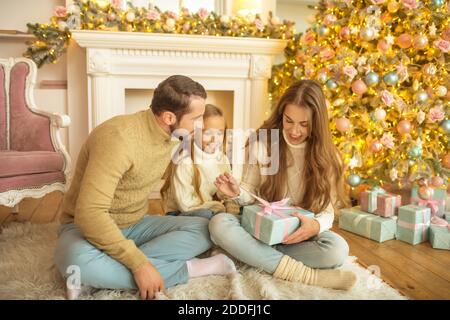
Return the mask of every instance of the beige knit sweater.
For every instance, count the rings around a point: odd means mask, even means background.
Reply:
[[[171,158],[171,151],[180,142],[171,140],[171,136],[159,126],[152,111],[148,110],[133,114],[114,117],[95,128],[90,135],[80,151],[73,179],[70,188],[64,197],[63,204],[61,222],[66,223],[74,222],[79,228],[86,239],[95,246],[123,264],[133,271],[146,263],[148,259],[132,240],[126,239],[122,234],[120,229],[136,223],[142,219],[148,210],[148,199],[152,186],[160,180]]]

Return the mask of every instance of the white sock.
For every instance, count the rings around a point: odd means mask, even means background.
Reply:
[[[236,268],[233,261],[224,254],[220,254],[207,258],[201,259],[195,258],[186,262],[188,271],[190,278],[199,277],[209,275],[225,275],[231,273],[236,272]]]

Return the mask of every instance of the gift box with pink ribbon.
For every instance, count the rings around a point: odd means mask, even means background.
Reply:
[[[373,213],[376,211],[377,207],[377,199],[378,195],[386,193],[385,192],[385,190],[380,187],[376,186],[368,190],[361,192],[360,197],[360,204],[361,210],[369,213]]]
[[[382,194],[378,194],[377,199],[377,207],[374,213],[377,215],[384,217],[390,217],[396,215],[398,209],[401,205],[401,196],[399,195],[389,193],[386,193]]]
[[[448,222],[450,223],[450,212],[447,212],[445,213],[443,218]]]
[[[300,223],[299,217],[291,216],[294,213],[299,213],[305,216],[314,217],[313,213],[298,207],[287,206],[289,199],[284,199],[280,201],[271,203],[264,200],[253,195],[260,203],[259,205],[254,205],[244,206],[241,222],[243,228],[257,239],[269,245],[279,244],[283,242],[285,238],[294,232],[299,227]]]
[[[396,216],[387,218],[378,216],[361,210],[360,206],[356,206],[351,208],[344,208],[340,210],[339,223],[339,228],[362,236],[381,243],[385,241],[395,239],[396,233]]]
[[[433,192],[429,199],[427,200],[421,198],[418,193],[419,191],[419,187],[413,187],[411,190],[411,203],[423,206],[428,206],[431,210],[431,214],[439,217],[443,217],[445,210],[446,189],[436,188],[431,188]]]
[[[414,204],[410,204],[405,206],[401,206],[398,211],[397,230],[397,239],[414,245],[420,243],[428,241],[431,215],[431,211],[429,207],[416,205]]]
[[[436,216],[431,218],[430,235],[430,242],[433,248],[437,249],[450,250],[450,226],[449,222]]]

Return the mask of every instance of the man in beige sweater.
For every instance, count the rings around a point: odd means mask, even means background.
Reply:
[[[234,265],[225,255],[204,259],[194,259],[200,254],[209,249],[211,245],[208,229],[208,220],[200,217],[179,217],[147,215],[148,199],[152,186],[160,180],[171,159],[172,151],[179,146],[179,140],[170,135],[177,129],[183,129],[187,137],[194,131],[194,122],[201,121],[205,107],[206,92],[200,84],[185,76],[172,76],[160,83],[154,93],[151,109],[133,114],[114,117],[94,129],[81,149],[70,188],[64,197],[58,243],[55,254],[55,262],[62,275],[67,278],[67,291],[69,298],[76,298],[80,293],[80,284],[99,288],[122,289],[139,289],[142,299],[152,299],[155,293],[168,287],[187,282],[189,278],[210,274],[224,274],[235,271]]]

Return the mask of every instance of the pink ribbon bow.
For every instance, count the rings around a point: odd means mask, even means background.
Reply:
[[[434,215],[431,219],[431,224],[435,226],[443,227],[447,227],[450,231],[450,224],[445,220],[439,217],[435,216]]]
[[[292,209],[292,207],[286,206],[290,198],[285,198],[279,201],[271,202],[267,201],[244,189],[246,191],[257,200],[261,203],[262,209],[260,212],[257,212],[255,223],[255,227],[254,234],[255,238],[260,239],[260,233],[261,221],[263,216],[273,214],[281,218],[286,218],[290,217],[290,216],[279,211],[282,210]],[[283,239],[286,239],[289,234],[289,221],[285,220],[283,231]]]
[[[430,207],[432,215],[435,216],[439,209],[438,205],[442,205],[446,203],[445,202],[444,200],[432,200],[434,199],[426,200],[418,198],[413,198],[412,201],[418,203],[418,205]]]

